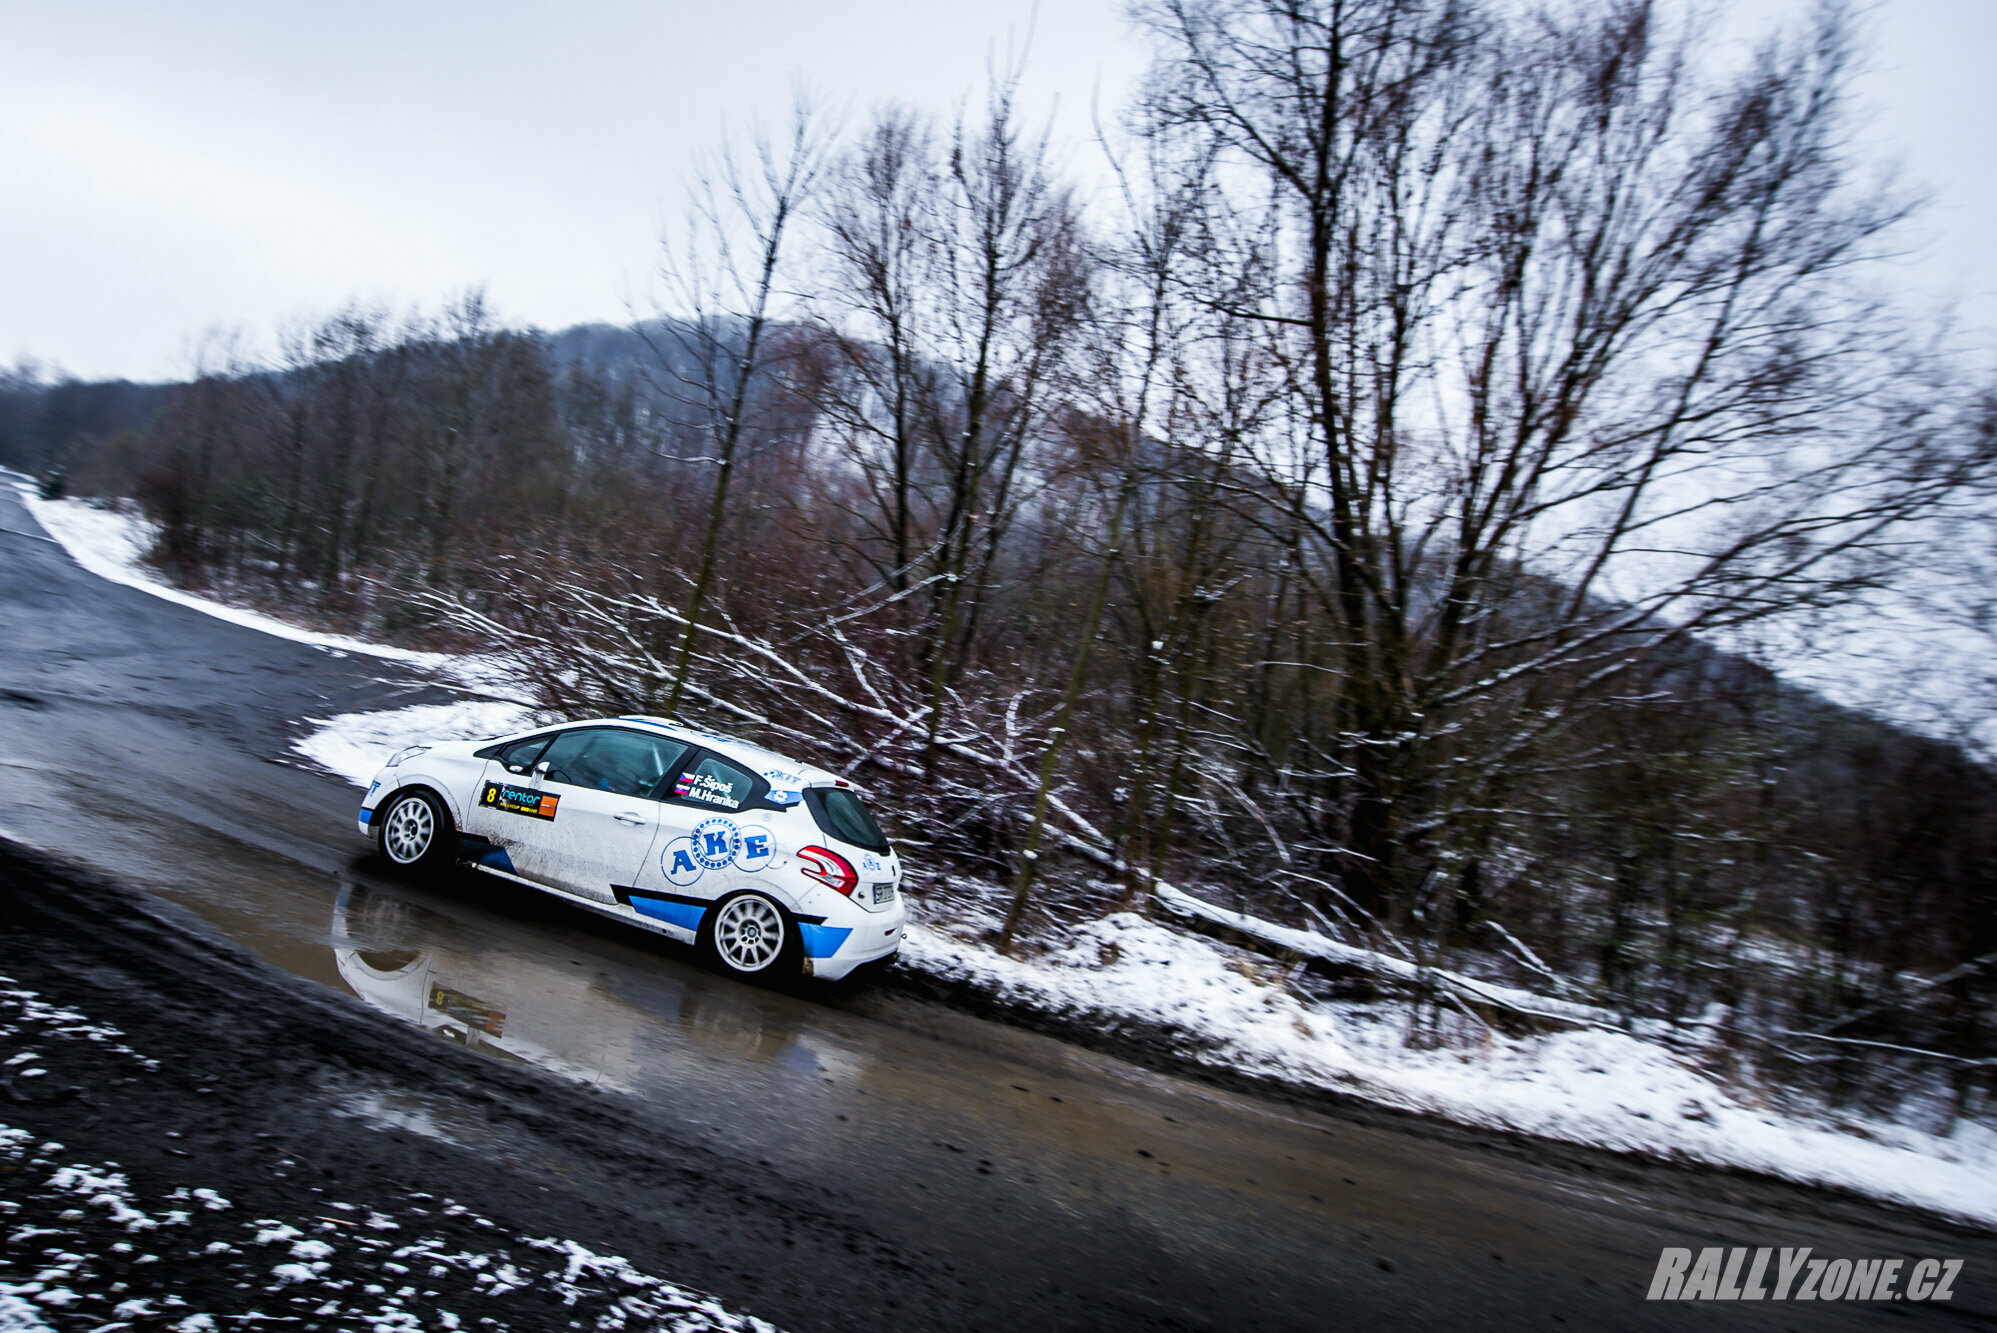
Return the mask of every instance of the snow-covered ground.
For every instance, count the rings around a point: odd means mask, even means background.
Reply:
[[[156,1198],[143,1195],[118,1163],[78,1158],[61,1144],[0,1123],[0,1333],[44,1333],[57,1327],[164,1328],[183,1333],[319,1321],[385,1333],[508,1327],[514,1318],[540,1322],[551,1299],[591,1327],[645,1333],[777,1333],[763,1320],[729,1311],[713,1298],[641,1271],[622,1257],[599,1254],[571,1239],[513,1234],[450,1200],[411,1190],[398,1198],[312,1199],[289,1218],[247,1216],[223,1193],[193,1175]],[[9,1079],[33,1079],[63,1044],[87,1040],[127,1056],[145,1073],[157,1073],[162,1062],[125,1047],[122,1032],[0,977],[0,1048]]]
[[[1837,1186],[1997,1227],[1997,1132],[1965,1120],[1947,1137],[1847,1115],[1833,1120],[1780,1115],[1704,1075],[1686,1055],[1629,1033],[1598,1028],[1516,1039],[1492,1033],[1467,1048],[1417,1049],[1405,1043],[1405,1012],[1397,1006],[1309,1002],[1288,990],[1280,968],[1253,955],[1126,913],[1087,925],[1052,954],[1022,962],[961,938],[938,923],[912,923],[902,951],[903,964],[972,986],[1010,1004],[1108,1025],[1143,1025],[1183,1035],[1185,1053],[1201,1062],[1361,1097],[1462,1122],[1582,1144],[1766,1173],[1815,1184]],[[500,734],[532,724],[525,706],[485,702],[409,708],[326,719],[296,748],[317,763],[363,788],[389,753],[415,741]],[[36,502],[38,518],[53,510],[52,532],[89,568],[118,567],[138,587],[131,570],[144,546],[130,516],[85,509],[93,518],[77,521],[75,502]],[[1343,947],[1312,936],[1326,951]]]
[[[293,745],[296,751],[328,771],[343,776],[364,788],[382,764],[395,751],[416,742],[495,737],[532,727],[536,716],[524,705],[486,700],[469,700],[438,705],[422,705],[391,711],[340,715],[330,719],[310,719],[318,729]]]

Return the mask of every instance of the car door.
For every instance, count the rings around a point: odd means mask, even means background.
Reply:
[[[688,747],[682,742],[625,728],[587,727],[559,732],[540,755],[525,782],[485,783],[481,804],[502,806],[523,822],[509,849],[516,874],[605,903],[617,901],[613,886],[629,885],[645,861],[659,829],[659,791],[683,763]]]
[[[487,761],[478,786],[471,794],[460,831],[468,836],[509,848],[518,843],[530,827],[516,809],[528,799],[522,794],[535,785],[535,766],[558,732],[547,732],[480,751]],[[497,868],[513,869],[510,861]],[[533,799],[538,810],[538,793]]]
[[[659,828],[654,852],[645,861],[628,897],[633,909],[691,932],[698,929],[705,905],[737,887],[750,887],[777,858],[776,840],[769,822],[774,812],[762,800],[769,784],[741,765],[707,750],[695,750],[661,794]]]

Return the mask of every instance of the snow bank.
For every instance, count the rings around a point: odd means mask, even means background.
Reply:
[[[53,1326],[40,1319],[37,1309],[19,1296],[12,1293],[12,1284],[0,1284],[0,1288],[5,1288],[6,1294],[0,1294],[0,1333],[54,1333]]]
[[[81,500],[42,501],[31,483],[16,480],[14,484],[31,516],[80,566],[94,574],[231,623],[331,651],[357,653],[457,673],[464,659],[369,643],[363,640],[306,629],[256,611],[229,606],[171,586],[162,576],[143,561],[156,536],[156,526],[129,508],[104,509]]]
[[[407,745],[448,740],[495,737],[530,728],[535,723],[534,711],[521,704],[490,700],[469,700],[437,705],[421,705],[379,712],[344,714],[328,719],[309,719],[318,730],[293,744],[294,750],[330,772],[364,789],[391,754]]]
[[[183,1241],[165,1234],[148,1241],[163,1253],[139,1257],[152,1291],[113,1305],[111,1329],[188,1312],[169,1327],[184,1333],[204,1333],[227,1323],[257,1326],[300,1322],[299,1314],[210,1314],[195,1307],[215,1298],[229,1278],[260,1278],[263,1301],[277,1295],[293,1311],[321,1302],[313,1314],[339,1319],[339,1326],[387,1329],[461,1328],[467,1319],[437,1303],[438,1291],[396,1284],[420,1264],[432,1280],[453,1270],[472,1279],[478,1302],[504,1310],[508,1294],[530,1287],[549,1292],[596,1327],[698,1333],[779,1333],[768,1321],[732,1311],[715,1297],[646,1272],[619,1256],[599,1254],[571,1239],[518,1235],[446,1199],[442,1212],[488,1230],[491,1249],[455,1248],[436,1236],[398,1243],[369,1236],[354,1224],[364,1206],[331,1199],[317,1206],[346,1216],[299,1217],[319,1233],[310,1239],[294,1224],[272,1218],[219,1223],[239,1238],[158,1262]],[[42,1316],[54,1311],[103,1317],[103,1307],[126,1293],[127,1283],[106,1284],[104,1260],[134,1251],[84,1224],[85,1212],[70,1208],[52,1219],[66,1225],[16,1228],[12,1241],[52,1240],[34,1263],[21,1265],[26,1282],[0,1281],[0,1333],[38,1333],[55,1328]],[[0,1124],[0,1166],[15,1176],[10,1216],[26,1205],[38,1215],[53,1213],[87,1182],[106,1191],[86,1205],[142,1216],[126,1178],[108,1163],[56,1165],[61,1143],[34,1144],[34,1137]],[[385,1203],[400,1223],[368,1205],[369,1227],[393,1231],[429,1229],[438,1217],[430,1195],[410,1191],[405,1199]],[[191,1227],[193,1213],[162,1208],[162,1222],[147,1222],[148,1229]],[[160,1201],[164,1205],[214,1193],[181,1186]],[[32,1179],[49,1166],[57,1166],[40,1187]],[[249,1290],[252,1282],[238,1280],[233,1290]]]
[[[354,653],[418,666],[484,696],[486,701],[505,700],[518,709],[527,707],[500,660],[484,657],[427,652],[405,649],[302,627],[258,611],[233,606],[174,587],[145,561],[158,529],[125,502],[110,510],[82,500],[42,501],[32,483],[16,474],[8,474],[33,519],[82,567],[95,575],[231,623],[339,655]]]
[[[1946,1138],[1876,1121],[1811,1122],[1748,1105],[1662,1046],[1619,1032],[1590,1029],[1517,1040],[1493,1034],[1477,1049],[1414,1049],[1406,1046],[1403,1007],[1303,1002],[1287,992],[1267,961],[1123,913],[1085,927],[1055,955],[1023,962],[912,923],[900,954],[905,965],[982,990],[1005,1002],[1102,1026],[1143,1024],[1167,1029],[1186,1056],[1201,1063],[1344,1093],[1469,1124],[1700,1164],[1749,1169],[1808,1183],[1844,1188],[1997,1227],[1997,1133],[1965,1120]]]
[[[1166,884],[1154,881],[1154,894],[1159,904],[1175,915],[1202,920],[1256,939],[1288,953],[1352,967],[1385,979],[1412,985],[1420,980],[1520,1014],[1585,1025],[1616,1025],[1617,1016],[1608,1010],[1474,978],[1442,968],[1423,969],[1414,963],[1367,949],[1346,945],[1319,933],[1283,926],[1211,904]]]

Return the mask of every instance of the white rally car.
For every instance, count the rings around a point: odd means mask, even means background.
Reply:
[[[426,869],[458,861],[701,947],[727,969],[747,975],[792,970],[831,980],[897,953],[905,923],[899,860],[854,787],[836,776],[738,740],[693,732],[651,717],[622,717],[557,725],[511,737],[412,746],[395,755],[375,777],[359,811],[359,826],[397,866]]]

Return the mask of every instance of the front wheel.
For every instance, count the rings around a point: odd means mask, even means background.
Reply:
[[[724,901],[712,911],[701,933],[706,953],[733,974],[753,976],[768,975],[780,970],[779,965],[787,962],[793,970],[800,952],[797,928],[778,904],[758,892],[743,892]]]
[[[434,796],[419,789],[392,796],[378,816],[378,843],[382,852],[392,864],[404,869],[430,871],[441,867],[450,857],[449,849],[454,839],[450,816]]]

